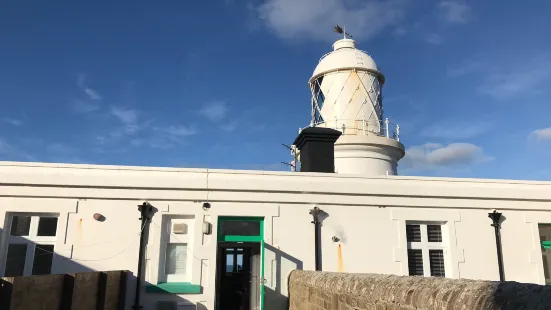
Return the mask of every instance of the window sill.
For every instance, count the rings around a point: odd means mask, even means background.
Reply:
[[[172,294],[201,294],[201,286],[197,284],[192,284],[188,282],[167,282],[165,283],[160,283],[156,285],[151,284],[146,286],[146,293],[151,293]]]

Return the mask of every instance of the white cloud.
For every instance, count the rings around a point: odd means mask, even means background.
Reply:
[[[34,156],[30,155],[26,152],[17,146],[11,144],[7,141],[1,138],[0,139],[0,158],[4,160],[18,160],[35,161],[36,159]]]
[[[173,125],[165,127],[154,127],[152,134],[146,135],[135,136],[130,139],[130,145],[134,147],[139,147],[146,146],[151,148],[167,150],[177,145],[182,145],[186,143],[186,138],[196,134],[196,130],[190,127],[181,125]]]
[[[137,127],[138,115],[138,111],[131,109],[127,109],[120,107],[116,107],[112,106],[110,111],[111,115],[112,115],[119,119],[126,127],[131,128],[135,128]]]
[[[302,38],[320,40],[334,40],[338,37],[332,31],[333,25],[338,24],[345,27],[355,38],[368,39],[397,22],[403,14],[405,1],[397,0],[380,1],[376,0],[267,0],[257,7],[253,8],[260,20],[264,22],[265,26],[278,36],[285,39],[293,39]]]
[[[433,33],[426,35],[424,39],[427,43],[433,44],[435,45],[439,45],[443,43],[442,37],[440,35]]]
[[[238,121],[234,120],[234,121],[229,122],[222,125],[220,127],[223,131],[230,132],[234,131],[238,126]]]
[[[120,146],[147,147],[161,149],[168,149],[186,143],[185,138],[196,134],[197,132],[194,128],[182,125],[174,125],[152,126],[155,122],[153,119],[147,120],[140,119],[140,111],[121,107],[111,107],[110,114],[116,118],[121,123],[106,134],[100,135],[95,137],[95,142],[99,145],[104,145],[116,143]]]
[[[83,100],[77,99],[73,99],[70,103],[72,110],[77,113],[89,113],[97,110],[101,107],[98,104],[87,102]]]
[[[398,27],[393,31],[393,35],[397,36],[401,36],[406,34],[407,32],[405,28],[403,27]]]
[[[86,94],[91,98],[89,99],[96,100],[101,100],[102,98],[102,96],[96,91],[90,88],[85,88],[84,90]]]
[[[478,136],[488,131],[493,126],[491,123],[482,121],[472,121],[459,122],[455,121],[445,121],[434,124],[421,130],[420,135],[425,137],[432,138],[438,138],[455,140],[459,140],[466,139]]]
[[[4,117],[6,118],[2,118],[2,122],[4,122],[14,126],[19,126],[23,125],[23,122],[21,120],[12,118]]]
[[[174,137],[183,137],[190,136],[196,134],[196,130],[186,126],[180,125],[173,125],[163,128],[156,128],[157,131],[162,132]]]
[[[483,69],[484,69],[485,65],[484,63],[478,60],[471,59],[467,59],[459,64],[459,65],[455,67],[449,68],[447,72],[448,76],[455,77],[463,76],[469,74],[474,73]]]
[[[406,155],[400,163],[407,169],[424,170],[463,166],[482,162],[492,159],[485,155],[480,147],[469,143],[453,143],[446,146],[435,143],[428,143],[423,145],[410,147],[406,151]]]
[[[535,53],[525,57],[526,61],[519,62],[507,60],[503,61],[496,61],[489,56],[483,57],[482,56],[470,57],[459,63],[454,67],[448,69],[448,76],[457,77],[465,75],[482,76],[478,89],[479,93],[490,96],[500,101],[527,97],[540,94],[548,91],[547,85],[551,79],[551,57]]]
[[[538,140],[547,141],[551,141],[551,127],[547,127],[549,128],[545,128],[534,130],[530,135],[530,137],[532,137]]]
[[[198,112],[202,115],[214,122],[220,121],[226,117],[228,110],[226,102],[218,100],[214,100],[204,105],[202,109]]]
[[[487,76],[486,80],[480,89],[481,92],[491,96],[498,100],[506,100],[520,97],[524,95],[533,95],[541,93],[545,87],[544,82],[551,77],[551,62],[547,63],[542,63],[538,65],[530,66],[523,66],[519,68],[508,68],[508,71],[504,72],[504,71],[493,73]]]
[[[84,74],[80,74],[77,80],[77,84],[79,88],[83,90],[91,100],[96,101],[102,100],[103,97],[102,97],[100,93],[93,89],[87,86],[85,83],[86,78]]]
[[[76,153],[76,149],[72,147],[62,143],[52,143],[46,147],[46,151],[50,153],[58,154],[63,155],[73,154]]]
[[[466,4],[458,2],[452,1],[443,1],[438,4],[438,8],[443,17],[446,21],[450,23],[463,24],[467,22],[472,10],[470,6]]]

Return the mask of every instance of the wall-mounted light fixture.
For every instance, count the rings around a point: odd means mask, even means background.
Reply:
[[[332,239],[333,242],[339,242],[340,240],[341,239],[336,236],[333,236]]]
[[[204,202],[202,207],[204,211],[208,211],[210,209],[211,205],[209,202]]]
[[[93,217],[94,219],[95,220],[100,222],[104,222],[106,220],[105,216],[101,215],[103,214],[98,213],[94,213]]]

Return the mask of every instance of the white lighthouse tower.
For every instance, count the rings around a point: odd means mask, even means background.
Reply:
[[[399,126],[391,124],[388,119],[383,117],[382,88],[385,78],[372,58],[365,52],[356,48],[355,41],[347,37],[346,33],[337,25],[335,31],[343,34],[344,38],[337,41],[333,44],[333,51],[323,56],[320,60],[309,82],[312,95],[312,110],[310,127],[325,127],[340,130],[342,134],[335,144],[335,172],[345,174],[382,175],[392,175],[397,174],[397,163],[404,155],[404,145],[400,143]]]

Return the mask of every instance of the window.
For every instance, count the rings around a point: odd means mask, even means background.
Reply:
[[[226,258],[226,274],[230,274],[243,272],[243,267],[244,249],[242,248],[225,248],[224,251]]]
[[[442,224],[423,224],[411,223],[406,225],[407,249],[409,276],[424,276],[445,277],[446,272],[445,259],[446,249],[442,232]]]
[[[41,275],[51,273],[52,261],[53,261],[58,219],[56,215],[14,214],[8,217],[8,226],[9,235],[7,238],[7,254],[5,259],[3,275],[5,276]]]
[[[160,282],[189,282],[191,279],[191,266],[193,259],[192,251],[193,233],[193,218],[167,218],[164,222],[166,232],[163,237],[161,255],[161,259],[159,279]]]
[[[230,220],[225,220],[220,223],[220,230],[222,235],[227,235],[250,236],[256,236],[260,235],[260,221],[252,221]]]
[[[314,111],[314,119],[316,123],[322,123],[324,122],[323,117],[321,114],[321,110],[323,106],[325,100],[325,96],[322,91],[321,88],[322,83],[324,76],[320,76],[317,80],[314,81],[314,91],[313,89],[314,94],[314,98],[312,101],[313,106],[312,107]]]

